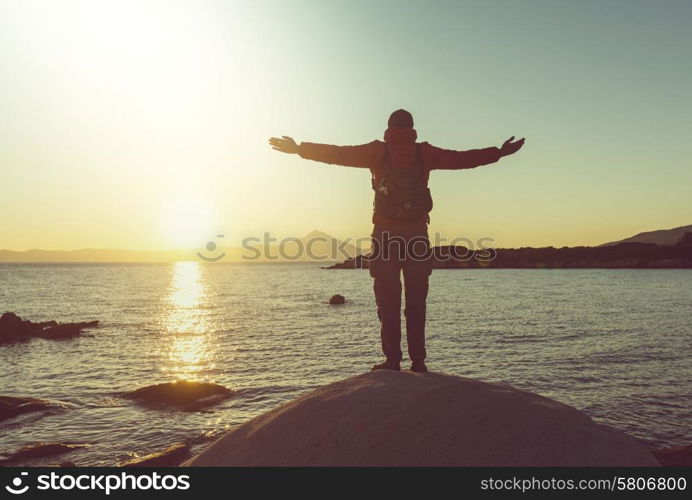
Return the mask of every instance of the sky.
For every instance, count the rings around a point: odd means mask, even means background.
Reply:
[[[371,232],[372,193],[368,171],[316,163],[270,150],[269,136],[291,135],[298,141],[356,145],[382,138],[389,112],[401,107],[413,113],[419,140],[458,150],[500,145],[510,136],[527,137],[524,149],[498,163],[471,170],[431,173],[430,187],[435,201],[430,230],[449,237],[494,238],[498,247],[599,244],[644,231],[692,224],[692,129],[689,118],[692,113],[692,3],[688,1],[416,1],[63,1],[0,1],[0,248],[17,250],[98,248],[159,249],[201,246],[219,233],[230,246],[251,235],[300,236],[318,228],[338,237],[361,237]]]

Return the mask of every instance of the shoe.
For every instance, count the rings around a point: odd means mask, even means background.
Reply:
[[[387,360],[382,363],[374,365],[371,370],[373,371],[378,370],[388,370],[399,371],[401,370],[399,362],[392,361],[388,360]]]
[[[428,369],[424,361],[420,360],[422,361],[413,361],[410,369],[414,372],[424,373],[428,372]]]

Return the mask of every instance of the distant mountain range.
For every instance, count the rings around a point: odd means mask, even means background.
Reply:
[[[284,262],[289,261],[304,262],[317,261],[321,262],[336,261],[355,256],[361,253],[355,246],[335,238],[326,233],[315,230],[300,238],[287,238],[278,241],[264,242],[258,238],[242,246],[220,246],[211,250],[206,248],[194,249],[180,249],[165,251],[144,251],[113,249],[46,250],[34,249],[24,251],[0,250],[0,262],[86,262],[168,262],[188,260],[238,262]],[[216,258],[223,255],[221,259]]]
[[[31,249],[24,251],[0,250],[0,262],[55,263],[74,262],[167,262],[181,260],[194,260],[194,252],[181,250],[163,251],[142,251],[111,249],[49,250]]]
[[[35,249],[24,251],[0,250],[0,262],[166,262],[193,260],[199,261],[248,262],[285,262],[289,261],[306,262],[339,262],[358,256],[365,250],[335,238],[324,232],[315,230],[300,238],[291,238],[266,243],[259,240],[248,243],[243,247],[220,247],[212,249],[181,249],[165,251],[142,251],[110,249],[48,250]],[[529,248],[497,250],[504,255],[511,256],[506,263],[513,262],[516,255],[532,255],[528,260],[533,261],[535,252],[540,251],[542,256],[549,254],[558,261],[572,251],[563,265],[573,261],[578,253],[586,267],[598,267],[598,261],[602,256],[598,252],[586,255],[583,249],[595,249],[617,246],[622,250],[617,252],[619,262],[630,263],[627,267],[646,267],[646,262],[665,260],[673,267],[678,259],[677,253],[652,249],[646,250],[635,248],[636,244],[652,244],[670,247],[684,245],[689,248],[692,238],[692,225],[670,229],[646,232],[618,241],[606,243],[597,247],[575,247],[571,249],[533,249]],[[559,256],[552,256],[552,252],[561,252]]]
[[[602,244],[601,246],[609,246],[624,243],[651,243],[659,245],[676,245],[684,236],[688,232],[692,233],[692,225],[688,225],[669,229],[652,231],[639,233],[633,236],[617,241]]]

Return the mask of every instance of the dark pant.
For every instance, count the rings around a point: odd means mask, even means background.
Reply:
[[[378,315],[381,326],[382,351],[388,360],[398,362],[402,359],[401,342],[401,293],[402,289],[400,275],[403,270],[405,295],[405,311],[408,351],[411,361],[422,361],[426,358],[425,338],[426,302],[428,290],[428,279],[431,273],[430,245],[428,237],[427,224],[418,224],[414,226],[391,226],[375,225],[372,236],[373,249],[372,258],[369,262],[370,273],[374,280],[374,288]]]

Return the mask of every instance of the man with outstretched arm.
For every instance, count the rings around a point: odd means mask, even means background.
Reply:
[[[381,325],[381,340],[385,361],[374,366],[373,370],[384,369],[399,370],[402,357],[401,345],[401,272],[404,278],[405,308],[407,342],[412,371],[426,372],[425,323],[428,280],[432,270],[428,233],[429,213],[432,209],[432,199],[427,185],[430,171],[468,169],[497,162],[500,158],[517,152],[524,145],[524,138],[515,142],[512,136],[500,148],[494,147],[463,151],[448,150],[433,146],[426,142],[418,143],[412,115],[401,108],[390,115],[383,142],[376,140],[367,144],[352,146],[339,146],[304,142],[297,144],[291,137],[271,138],[269,142],[273,149],[286,153],[298,154],[303,158],[330,164],[370,169],[375,194],[372,237],[373,249],[369,258],[369,270],[373,278],[378,317]]]

